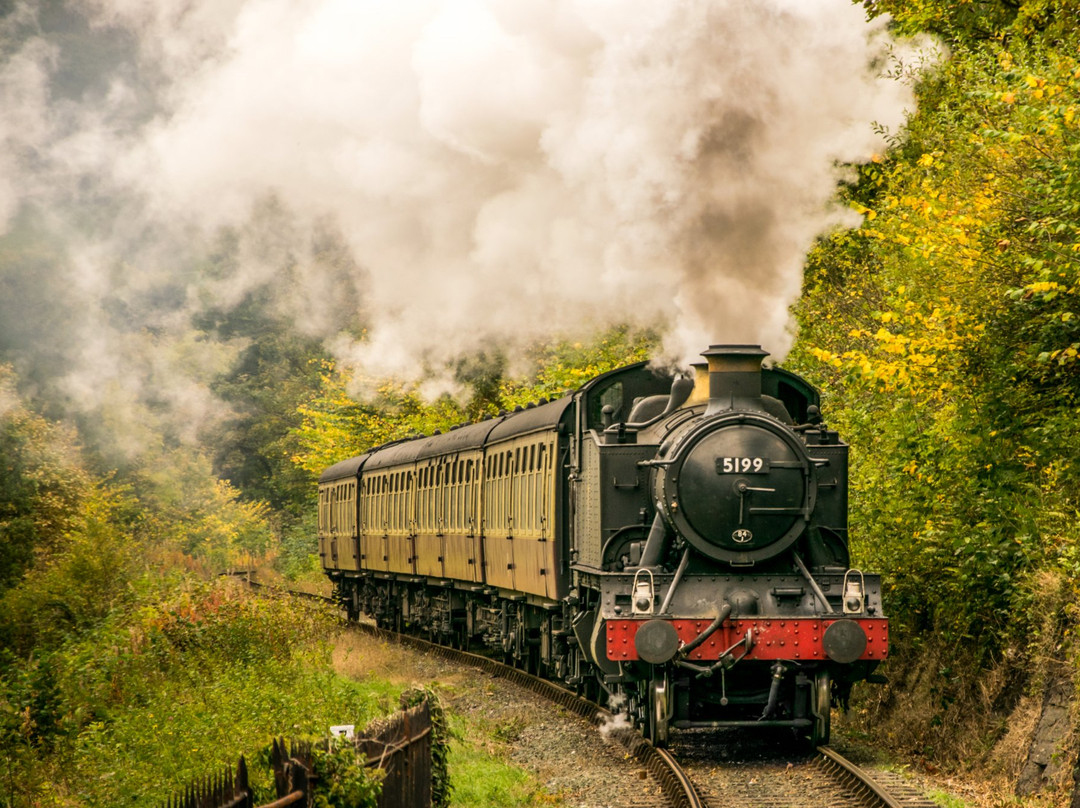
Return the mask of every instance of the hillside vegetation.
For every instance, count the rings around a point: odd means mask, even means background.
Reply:
[[[1047,688],[1076,693],[1076,621],[1080,595],[1080,451],[1080,12],[1076,3],[875,2],[904,33],[933,32],[950,54],[919,87],[919,109],[893,151],[864,166],[845,198],[864,215],[863,227],[823,238],[808,259],[803,297],[796,310],[801,334],[790,364],[824,386],[830,418],[855,447],[852,512],[859,562],[885,573],[897,656],[890,669],[895,682],[871,717],[901,747],[939,763],[993,764],[1008,783],[1029,765],[1028,746]],[[1058,736],[1052,758],[1020,790],[1041,789],[1045,778],[1071,790],[1077,740],[1067,732]]]

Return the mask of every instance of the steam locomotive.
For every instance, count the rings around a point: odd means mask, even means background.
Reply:
[[[672,728],[768,726],[792,728],[816,745],[828,742],[832,704],[845,704],[854,682],[882,680],[874,671],[888,653],[888,623],[883,614],[879,578],[850,567],[847,538],[847,445],[822,421],[818,391],[795,374],[761,364],[768,353],[753,345],[716,345],[706,351],[692,378],[659,375],[642,363],[599,375],[568,396],[438,434],[385,445],[326,469],[319,479],[319,551],[325,571],[349,615],[367,614],[382,626],[419,631],[458,648],[484,646],[514,664],[564,683],[627,714],[655,745],[666,745]]]

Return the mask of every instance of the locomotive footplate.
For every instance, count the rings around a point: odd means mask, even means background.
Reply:
[[[845,642],[860,629],[865,637],[865,646],[855,659],[867,661],[882,661],[888,655],[888,620],[884,618],[846,618],[839,616],[826,618],[736,619],[726,621],[702,643],[686,656],[687,660],[715,661],[726,651],[750,634],[753,643],[743,659],[750,660],[777,660],[828,661],[831,657],[827,650],[826,633],[832,636],[843,634]],[[605,621],[606,641],[606,655],[609,660],[622,662],[635,661],[640,658],[635,641],[637,631],[651,619],[610,619]],[[682,646],[688,645],[710,626],[711,619],[674,619],[663,621],[674,627]]]

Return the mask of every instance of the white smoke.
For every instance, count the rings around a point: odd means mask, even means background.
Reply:
[[[67,11],[87,23],[74,40],[42,31],[32,4],[19,1],[0,25],[0,233],[28,204],[47,212],[55,229],[71,236],[69,272],[89,315],[75,318],[88,346],[78,387],[120,378],[125,361],[98,362],[118,341],[96,309],[116,301],[139,306],[141,320],[184,344],[185,318],[208,303],[225,308],[259,285],[277,284],[279,310],[371,375],[409,373],[419,358],[431,368],[492,343],[509,352],[536,339],[625,322],[661,328],[669,358],[688,360],[715,341],[757,342],[781,357],[792,343],[788,308],[799,293],[804,255],[816,235],[858,219],[830,204],[845,163],[864,161],[885,148],[871,123],[896,131],[912,102],[909,86],[881,76],[892,47],[883,19],[867,22],[862,7],[845,0],[475,0],[388,3],[375,0],[174,0],[149,4],[130,0],[68,0]],[[222,226],[241,232],[240,261],[213,281],[188,276]],[[70,66],[72,40],[88,52],[108,42],[112,60],[83,61],[99,74],[77,81]],[[368,334],[360,341],[343,327],[345,300],[361,305]],[[177,287],[184,304],[154,313],[154,291]],[[315,246],[321,232],[334,234],[333,258]],[[196,413],[208,403],[177,391],[175,397]]]

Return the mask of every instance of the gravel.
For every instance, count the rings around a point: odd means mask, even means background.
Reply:
[[[409,684],[435,685],[447,711],[489,731],[482,744],[495,754],[506,754],[510,762],[533,773],[542,787],[554,798],[551,804],[577,808],[656,808],[667,804],[656,781],[620,745],[605,738],[601,728],[512,683],[471,668],[457,666],[445,660],[352,632],[341,635],[335,655],[339,672],[359,678],[372,675]]]

